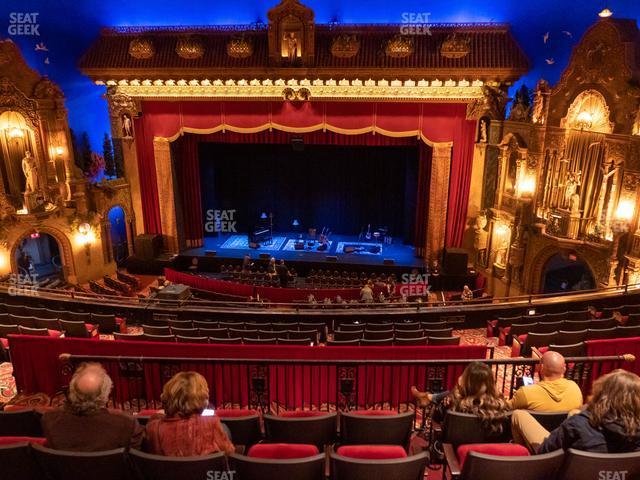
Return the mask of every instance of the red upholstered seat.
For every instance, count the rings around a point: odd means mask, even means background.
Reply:
[[[232,418],[249,416],[256,415],[256,410],[244,409],[221,409],[219,410],[215,410],[215,415],[221,418]]]
[[[315,410],[316,411],[306,410],[300,410],[298,411],[287,411],[283,412],[278,416],[286,418],[301,418],[316,417],[325,416],[329,413]]]
[[[406,458],[407,456],[406,452],[403,447],[391,445],[349,445],[338,447],[337,454],[346,457],[360,459],[367,459],[378,460],[389,459]]]
[[[34,443],[42,445],[45,445],[46,438],[42,437],[36,437],[14,436],[0,436],[0,446],[10,445],[23,442]]]
[[[388,416],[397,415],[397,412],[393,410],[355,410],[357,411],[348,412],[354,415],[375,416]]]
[[[530,454],[528,450],[523,446],[517,444],[507,443],[496,443],[494,444],[472,444],[462,445],[458,447],[457,452],[460,468],[462,468],[467,455],[472,451],[484,454],[500,456],[529,456]]]
[[[498,323],[498,322],[497,318],[493,320],[487,321],[487,328],[486,335],[489,339],[495,336],[495,330]]]
[[[48,333],[50,337],[59,338],[62,334],[62,332],[61,331],[48,329]]]
[[[4,349],[8,349],[9,347],[9,342],[7,338],[0,338],[0,343]]]
[[[498,345],[503,347],[506,343],[506,338],[509,334],[512,327],[509,326],[505,327],[499,328],[499,340]]]
[[[140,410],[137,415],[138,416],[151,416],[162,413],[162,410],[158,409],[143,409],[145,410]]]
[[[255,458],[272,459],[295,459],[309,457],[319,454],[319,450],[315,445],[297,444],[276,443],[272,444],[256,444],[249,449],[247,456]]]

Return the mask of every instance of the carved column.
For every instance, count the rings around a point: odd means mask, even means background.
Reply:
[[[431,171],[429,208],[426,251],[429,266],[436,260],[441,261],[441,254],[444,247],[446,230],[450,175],[452,148],[452,143],[435,143],[433,147]]]
[[[170,142],[166,139],[157,137],[154,141],[154,155],[156,167],[157,181],[159,202],[161,223],[165,250],[170,253],[179,253],[179,246],[177,222],[175,203],[174,179],[171,156]]]
[[[144,232],[144,225],[142,199],[136,147],[135,132],[133,137],[123,138],[122,115],[127,113],[132,120],[137,114],[138,110],[133,99],[126,95],[113,90],[108,92],[107,97],[109,108],[112,138],[115,158],[122,158],[125,179],[129,185],[133,211],[140,212],[135,218],[135,230],[140,233]]]

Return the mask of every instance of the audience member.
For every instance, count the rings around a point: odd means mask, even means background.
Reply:
[[[367,303],[371,303],[374,301],[373,292],[373,283],[370,279],[362,288],[360,292],[360,300],[363,302]]]
[[[468,285],[464,285],[463,290],[461,294],[461,299],[466,302],[467,301],[472,301],[474,297],[473,291],[470,289]]]
[[[78,367],[71,380],[67,397],[63,409],[46,412],[42,418],[42,427],[49,447],[60,450],[83,452],[103,451],[118,448],[140,448],[143,438],[144,430],[133,417],[122,413],[109,412],[106,407],[112,387],[112,381],[102,366],[96,363],[87,363]]]
[[[224,430],[218,417],[202,415],[209,402],[209,390],[205,378],[197,372],[180,372],[172,377],[164,386],[161,398],[165,414],[153,417],[147,425],[147,438],[148,448],[151,453],[176,457],[196,456],[209,454],[222,451],[228,454],[233,453],[234,447]]]
[[[534,452],[547,453],[555,450],[572,448],[585,451],[604,453],[619,453],[640,451],[640,377],[633,373],[619,369],[597,379],[593,385],[593,394],[583,411],[571,416],[552,432],[546,430],[527,412],[521,410],[514,412],[513,419],[514,430],[518,431],[518,440]]]
[[[564,378],[566,367],[564,356],[551,350],[542,354],[540,374],[543,380],[535,384],[519,388],[509,404],[512,409],[521,409],[545,412],[557,412],[568,411],[579,408],[583,403],[583,397],[580,388],[574,381]]]
[[[496,389],[493,373],[489,366],[481,362],[472,362],[466,367],[453,390],[436,394],[418,391],[415,386],[411,387],[412,394],[417,398],[420,405],[425,406],[431,402],[437,403],[442,414],[448,409],[463,413],[475,414],[482,419],[483,427],[492,431],[497,432],[502,430],[503,421],[506,417],[509,410],[507,403],[504,398]]]

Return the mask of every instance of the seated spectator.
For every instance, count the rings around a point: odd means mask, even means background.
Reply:
[[[155,416],[147,423],[147,447],[151,453],[168,456],[180,457],[205,455],[221,451],[227,454],[233,453],[234,447],[224,430],[218,417],[201,415],[209,404],[209,391],[207,383],[203,376],[195,372],[180,372],[172,377],[164,386],[161,398],[165,414]]]
[[[580,388],[574,381],[564,378],[566,367],[564,356],[551,350],[542,354],[540,374],[543,380],[535,384],[519,388],[509,404],[512,409],[520,409],[544,412],[556,412],[569,411],[579,408],[583,403],[583,397]]]
[[[88,363],[80,366],[74,374],[70,382],[68,395],[63,409],[46,412],[41,419],[47,446],[60,450],[83,452],[103,451],[118,448],[140,448],[143,438],[144,430],[132,416],[110,412],[106,409],[113,382],[99,363]]]
[[[604,453],[620,453],[640,451],[640,377],[633,373],[619,369],[601,377],[594,382],[592,396],[583,411],[570,417],[552,432],[548,432],[527,411],[515,411],[512,419],[514,431],[518,432],[519,440],[534,452],[547,453],[555,450],[572,448],[589,452]]]
[[[370,279],[362,288],[360,292],[360,301],[363,302],[367,303],[371,303],[374,301],[373,294],[373,283]]]
[[[424,406],[431,402],[438,404],[440,411],[439,415],[443,418],[445,410],[449,409],[453,411],[477,415],[482,419],[484,428],[497,432],[502,429],[503,421],[509,410],[507,403],[501,394],[497,391],[493,374],[489,366],[481,362],[472,362],[467,366],[458,380],[456,387],[451,391],[446,391],[435,395],[427,392],[420,392],[414,385],[411,389],[412,393],[418,400],[419,404]]]
[[[461,297],[462,301],[472,301],[474,297],[473,291],[470,289],[468,285],[464,285],[463,290],[461,294]]]

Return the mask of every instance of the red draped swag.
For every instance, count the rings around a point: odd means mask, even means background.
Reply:
[[[251,370],[256,368],[251,359],[265,366],[269,385],[269,401],[292,407],[315,406],[319,408],[327,403],[336,403],[337,387],[335,360],[350,360],[356,365],[355,386],[356,400],[360,406],[389,401],[395,409],[398,404],[411,401],[410,386],[414,384],[424,390],[428,373],[424,365],[393,365],[384,363],[391,360],[441,360],[486,358],[486,346],[411,347],[331,347],[179,344],[42,337],[38,336],[13,335],[9,337],[14,373],[19,391],[25,393],[42,392],[52,396],[69,384],[69,371],[61,367],[59,356],[64,353],[79,355],[146,358],[143,369],[132,378],[117,359],[104,364],[115,385],[114,400],[123,402],[142,395],[150,399],[159,399],[168,363],[177,364],[180,370],[198,370],[206,377],[211,389],[212,400],[218,405],[225,403],[247,405],[249,400],[248,384]],[[446,368],[446,388],[452,388],[464,368],[463,364],[450,364]],[[294,364],[289,366],[276,363],[280,360],[321,362],[315,365]],[[365,360],[379,361],[380,364],[368,365],[357,362]],[[212,361],[191,360],[208,358]]]
[[[305,141],[320,143],[372,145],[391,145],[404,139],[421,139],[427,143],[453,142],[446,236],[446,246],[460,246],[465,228],[475,133],[475,121],[466,120],[466,104],[345,102],[253,102],[181,101],[177,102],[145,101],[142,105],[142,116],[135,121],[139,167],[143,210],[146,233],[162,233],[153,144],[154,137],[176,139],[180,133],[217,134],[209,141],[225,141],[231,143],[271,143],[288,141],[288,136],[276,132],[293,133],[297,136],[313,134]],[[202,217],[194,223],[200,202],[196,189],[182,188],[198,180],[197,145],[191,140],[185,140],[183,145],[175,147],[174,154],[186,163],[177,183],[183,191],[177,198],[192,212],[185,216],[184,230],[188,245],[197,247],[201,242]],[[426,225],[425,212],[416,223],[416,232]],[[428,177],[428,170],[421,170],[421,182]],[[425,244],[417,238],[416,247]],[[419,190],[422,194],[425,190],[423,184]]]

